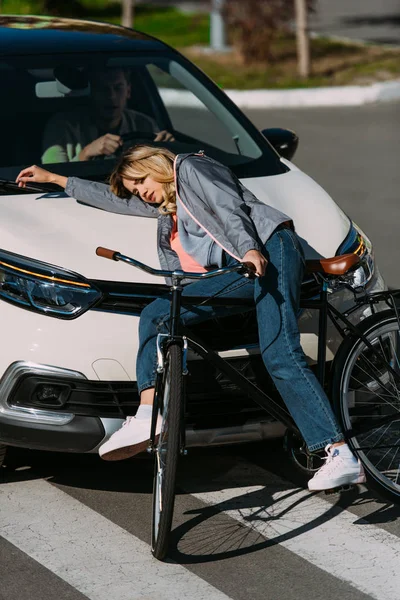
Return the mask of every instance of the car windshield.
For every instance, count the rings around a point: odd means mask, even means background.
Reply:
[[[0,121],[3,141],[0,150],[0,179],[13,180],[20,169],[31,164],[41,164],[64,175],[103,180],[108,176],[121,152],[136,143],[150,143],[168,147],[175,153],[204,151],[211,156],[231,167],[239,177],[281,174],[285,169],[279,158],[248,121],[204,75],[178,54],[165,52],[158,53],[104,56],[100,53],[86,55],[72,54],[47,56],[41,55],[10,57],[0,62],[0,73],[2,85]],[[99,139],[107,134],[120,144],[116,150]]]

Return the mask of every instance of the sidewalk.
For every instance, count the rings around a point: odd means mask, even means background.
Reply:
[[[365,104],[400,100],[400,80],[384,82],[379,82],[363,86],[341,86],[282,90],[225,90],[228,96],[241,108],[275,108],[339,106],[359,106]]]
[[[360,106],[365,104],[400,100],[400,80],[376,83],[363,86],[344,86],[312,88],[281,90],[224,90],[236,105],[242,108],[264,109],[273,108],[310,107],[345,106]],[[163,100],[166,105],[199,108],[206,107],[191,92],[167,88],[159,89]]]

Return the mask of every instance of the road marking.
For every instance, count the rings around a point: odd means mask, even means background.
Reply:
[[[218,485],[227,488],[203,492],[194,492],[190,486],[185,486],[188,492],[203,502],[212,505],[242,524],[250,526],[269,540],[279,544],[317,567],[379,600],[399,600],[400,578],[400,538],[360,519],[349,511],[336,507],[325,500],[302,489],[287,489],[287,483],[255,466],[250,466],[251,480],[264,483],[256,486],[240,485],[249,480],[249,464],[243,462],[235,464],[234,471],[223,474],[223,481],[218,477]],[[237,487],[231,486],[237,482]]]
[[[85,505],[43,480],[3,484],[0,489],[1,510],[0,515],[1,536],[92,600],[153,600],[158,597],[167,600],[179,600],[185,598],[192,600],[230,600],[229,597],[180,565],[173,563],[166,564],[157,561],[152,556],[148,545]]]

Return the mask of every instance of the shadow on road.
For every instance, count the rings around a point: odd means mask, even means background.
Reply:
[[[321,514],[316,514],[313,499],[315,495],[298,489],[282,491],[275,497],[276,491],[267,485],[264,489],[236,496],[226,501],[185,512],[186,520],[173,530],[170,557],[172,561],[187,565],[214,562],[246,555],[281,544],[322,526],[339,515],[344,510],[352,505],[358,493],[341,496],[336,504],[325,503]],[[363,495],[363,502],[373,502],[366,491]],[[381,512],[382,517],[387,506]]]
[[[298,474],[282,452],[279,444],[272,442],[244,447],[214,449],[192,449],[186,459],[182,460],[179,472],[174,528],[172,534],[170,560],[182,564],[198,564],[238,557],[280,544],[321,526],[352,506],[365,505],[369,514],[360,519],[355,515],[355,525],[387,523],[398,519],[398,508],[383,502],[377,504],[373,495],[367,491],[356,491],[332,497],[329,502],[320,503],[316,512],[314,495],[304,490],[304,477]],[[153,474],[153,460],[146,455],[120,462],[105,463],[95,455],[77,455],[30,451],[12,448],[9,453],[6,469],[2,469],[6,482],[22,482],[33,479],[45,479],[83,502],[87,501],[109,519],[119,521],[121,510],[128,514],[120,525],[148,542],[148,525],[139,525],[140,519],[149,521]],[[135,508],[136,500],[141,496],[146,498],[145,505]],[[109,501],[115,502],[113,512],[107,513],[105,507]],[[111,497],[102,492],[116,492]]]

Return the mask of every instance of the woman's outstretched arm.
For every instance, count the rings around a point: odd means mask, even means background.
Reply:
[[[100,209],[119,214],[156,218],[159,214],[156,207],[147,204],[139,198],[135,196],[128,200],[120,198],[111,192],[110,188],[107,184],[89,181],[75,177],[66,177],[53,173],[35,165],[24,169],[18,175],[16,180],[20,187],[25,187],[26,183],[32,182],[43,183],[52,183],[64,188],[68,196],[72,197],[81,202]]]
[[[41,168],[35,165],[33,165],[20,171],[16,179],[18,186],[22,188],[26,187],[27,183],[35,182],[40,183],[52,183],[60,186],[65,189],[67,182],[67,177],[56,174]]]

